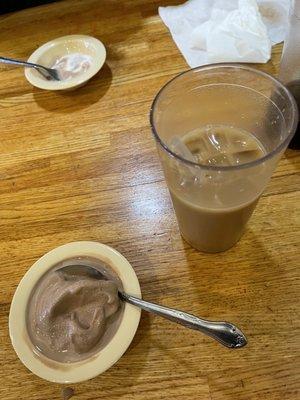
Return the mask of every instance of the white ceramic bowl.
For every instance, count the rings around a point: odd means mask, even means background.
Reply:
[[[64,259],[81,256],[87,256],[100,259],[111,267],[118,275],[123,283],[124,291],[134,296],[141,297],[139,282],[133,268],[123,256],[115,250],[103,244],[83,241],[66,244],[47,253],[34,263],[21,280],[15,293],[11,305],[9,319],[9,333],[14,348],[19,358],[26,367],[35,374],[42,378],[52,382],[63,383],[74,383],[90,379],[104,372],[119,360],[130,344],[136,332],[140,318],[140,309],[126,303],[122,320],[116,333],[108,344],[96,354],[85,360],[74,363],[62,363],[51,360],[35,351],[27,332],[26,323],[26,309],[32,290],[40,278],[52,267]]]
[[[80,53],[91,56],[92,60],[91,65],[88,70],[81,74],[68,80],[59,81],[51,80],[46,80],[39,72],[32,68],[25,68],[25,76],[31,84],[39,88],[49,90],[67,90],[74,89],[84,84],[96,74],[100,70],[104,63],[106,58],[106,51],[102,42],[95,38],[85,35],[69,35],[55,39],[46,43],[33,52],[29,58],[28,62],[40,64],[46,67],[51,67],[54,63],[56,59],[71,53]]]

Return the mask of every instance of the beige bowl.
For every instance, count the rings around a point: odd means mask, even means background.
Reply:
[[[74,89],[83,85],[90,79],[100,70],[104,63],[106,58],[106,51],[102,42],[95,38],[84,35],[70,35],[55,39],[46,43],[33,52],[29,58],[28,62],[40,64],[46,67],[50,67],[55,63],[56,59],[72,53],[81,53],[90,56],[92,59],[91,65],[88,70],[77,76],[67,80],[58,81],[48,80],[42,76],[39,72],[32,68],[25,68],[25,76],[31,84],[39,88],[49,90],[63,90]]]
[[[124,309],[123,318],[117,331],[110,342],[96,354],[85,360],[73,363],[62,363],[51,360],[35,351],[27,332],[26,323],[26,309],[32,290],[40,278],[53,266],[63,260],[71,257],[86,256],[100,259],[109,265],[118,275],[123,283],[124,291],[137,297],[141,297],[140,287],[136,274],[127,260],[115,250],[103,244],[92,242],[73,242],[54,249],[43,256],[29,269],[20,282],[12,301],[9,318],[9,331],[12,344],[19,358],[26,367],[35,374],[42,378],[52,382],[63,383],[74,383],[90,379],[104,372],[119,360],[130,344],[136,332],[140,318],[140,309],[126,303]]]

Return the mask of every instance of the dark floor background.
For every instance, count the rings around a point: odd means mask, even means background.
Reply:
[[[14,11],[20,10],[26,8],[40,5],[57,1],[58,0],[7,0],[3,0],[1,1],[0,2],[0,14],[2,14]]]

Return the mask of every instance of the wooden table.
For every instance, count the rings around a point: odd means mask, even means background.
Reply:
[[[58,36],[75,33],[90,34],[105,42],[108,52],[107,62],[96,78],[77,91],[62,94],[35,89],[25,80],[21,68],[0,69],[0,125],[1,129],[0,190],[1,261],[0,284],[0,360],[0,398],[5,400],[26,399],[61,399],[61,386],[44,381],[30,373],[19,361],[11,346],[8,331],[8,318],[11,299],[20,279],[36,259],[58,245],[77,240],[92,240],[105,243],[119,250],[132,264],[139,278],[145,299],[184,309],[207,318],[228,320],[238,323],[248,335],[249,345],[240,351],[230,351],[200,334],[143,313],[139,329],[128,351],[116,365],[104,374],[90,381],[73,386],[76,393],[74,399],[147,400],[157,399],[246,400],[297,400],[299,393],[299,307],[297,279],[299,274],[299,178],[300,152],[286,151],[253,216],[245,235],[235,247],[225,253],[213,255],[196,252],[181,239],[149,126],[148,114],[152,99],[163,84],[187,66],[157,14],[157,7],[167,1],[122,1],[70,0],[0,17],[1,40],[1,54],[24,59],[42,43]],[[269,64],[257,67],[276,74],[281,50],[278,45]]]

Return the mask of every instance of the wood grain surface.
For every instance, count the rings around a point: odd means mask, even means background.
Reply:
[[[0,325],[0,398],[5,400],[26,399],[30,400],[61,399],[62,386],[46,382],[30,373],[21,363],[14,352],[8,335],[8,318],[11,299],[20,279],[35,260],[54,247],[74,240],[94,240],[113,246],[131,262],[139,278],[144,298],[183,309],[210,319],[225,319],[237,323],[247,334],[250,344],[240,351],[230,351],[200,334],[144,313],[136,336],[127,352],[117,364],[103,375],[84,383],[72,386],[75,391],[74,399],[147,400],[169,399],[234,400],[299,400],[300,359],[299,338],[299,181],[300,152],[290,150],[286,152],[262,197],[243,238],[235,247],[225,253],[212,255],[196,252],[181,239],[149,126],[148,114],[152,99],[164,83],[188,67],[157,14],[157,5],[176,4],[176,0],[146,1],[70,0],[0,16],[0,41],[1,55],[26,59],[39,45],[58,36],[77,33],[93,35],[103,41],[108,51],[107,62],[99,74],[84,87],[74,92],[58,93],[34,89],[25,79],[22,69],[0,67],[0,229]],[[276,46],[270,63],[256,66],[273,74],[277,71],[282,46]]]

